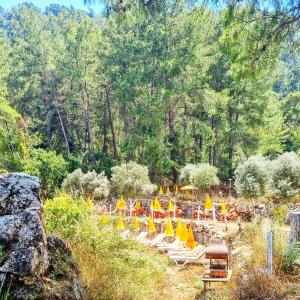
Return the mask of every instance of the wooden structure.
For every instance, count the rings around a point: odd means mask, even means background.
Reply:
[[[290,214],[290,230],[289,243],[292,244],[298,241],[300,241],[300,212],[298,209]]]
[[[211,244],[207,247],[206,252],[206,259],[210,259],[209,269],[205,271],[204,276],[203,274],[202,280],[204,283],[204,291],[206,291],[206,285],[212,282],[223,282],[225,283],[229,281],[232,275],[232,271],[229,268],[229,253],[227,247],[222,239],[212,239]]]

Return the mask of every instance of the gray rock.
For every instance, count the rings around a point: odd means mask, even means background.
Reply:
[[[16,173],[18,174],[0,174],[0,246],[1,251],[0,274],[0,282],[4,289],[9,285],[10,295],[10,299],[83,299],[83,292],[79,277],[79,268],[73,259],[70,248],[60,239],[56,237],[47,237],[45,231],[42,217],[43,207],[39,197],[40,182],[38,178],[24,174]]]

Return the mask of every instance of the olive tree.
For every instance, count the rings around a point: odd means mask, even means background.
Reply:
[[[248,198],[256,198],[264,195],[267,191],[269,186],[270,170],[270,161],[266,158],[260,155],[254,155],[256,156],[251,156],[247,159],[239,164],[235,171],[235,187],[238,193],[242,196]]]
[[[94,171],[88,172],[84,174],[81,169],[77,169],[71,173],[69,173],[62,183],[62,188],[68,193],[76,197],[80,197],[81,196],[85,197],[98,198],[106,198],[109,194],[109,190],[110,186],[109,181],[103,172],[98,174]]]
[[[123,194],[128,196],[145,195],[152,193],[157,187],[156,185],[152,184],[149,178],[149,172],[147,167],[133,162],[125,163],[118,166],[112,167],[112,175],[111,180],[112,186],[115,190],[118,195]]]
[[[279,198],[286,199],[290,199],[295,197],[299,194],[300,184],[300,157],[296,153],[292,152],[282,153],[276,160],[275,159],[272,163],[271,183],[272,195]]]

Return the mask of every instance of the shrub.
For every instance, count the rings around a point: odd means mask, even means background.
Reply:
[[[148,171],[148,167],[138,164],[134,162],[130,162],[128,163],[124,163],[119,166],[112,167],[112,177],[111,179],[112,185],[118,194],[124,194],[129,196],[133,196],[142,194],[143,195],[152,193],[157,187],[156,185],[152,184],[149,178]]]
[[[75,259],[79,265],[81,272],[81,279],[85,288],[86,299],[146,299],[155,298],[154,294],[158,292],[156,288],[163,280],[168,261],[166,257],[161,255],[157,254],[134,240],[126,239],[122,239],[112,223],[110,216],[108,225],[99,224],[99,217],[92,212],[87,210],[84,200],[75,200],[67,195],[62,195],[52,200],[48,200],[46,203],[45,215],[46,227],[48,231],[66,239],[70,245]]]
[[[287,199],[293,198],[298,195],[300,186],[300,159],[298,155],[293,152],[288,152],[290,153],[285,153],[279,156],[276,160],[272,162],[272,192],[273,196],[282,198]]]
[[[269,167],[270,163],[268,159],[267,159],[262,156],[258,155],[256,156],[251,156],[246,160],[238,165],[235,171],[235,186],[238,193],[243,196],[249,198],[262,196],[267,192],[269,184]]]
[[[299,242],[289,245],[289,246],[287,250],[284,254],[282,260],[282,270],[287,274],[294,274],[295,272],[295,261],[298,260],[300,261],[300,242]]]
[[[194,171],[200,165],[196,164],[188,164],[180,170],[180,173],[179,178],[180,182],[181,182],[185,184],[190,184],[191,182],[191,175],[192,171]]]
[[[54,198],[45,202],[45,222],[47,231],[52,234],[59,233],[65,238],[75,237],[76,232],[76,228],[77,224],[84,221],[88,215],[88,211],[86,203],[83,199],[73,199],[70,195],[62,194]]]
[[[94,198],[103,198],[109,196],[109,182],[107,178],[104,174],[104,172],[98,174],[94,171],[84,174],[81,169],[78,169],[73,172],[67,175],[62,184],[62,188],[68,193],[75,197],[83,196],[87,198],[89,197]]]
[[[218,169],[208,164],[204,163],[199,163],[201,164],[188,164],[184,167],[181,169],[179,178],[181,182],[185,183],[186,184],[191,184],[193,180],[194,182],[196,187],[200,188],[202,190],[219,184],[219,180],[217,175],[218,171]]]
[[[61,183],[67,172],[67,164],[62,155],[57,155],[55,151],[48,151],[41,149],[35,149],[30,151],[30,156],[22,161],[22,170],[26,173],[37,176],[40,178],[42,186],[41,191],[43,196],[52,196],[55,190]]]
[[[202,190],[205,189],[215,186],[219,184],[219,179],[217,175],[218,171],[218,169],[208,164],[199,164],[198,167],[193,170],[192,171],[190,177],[195,183],[195,186]]]

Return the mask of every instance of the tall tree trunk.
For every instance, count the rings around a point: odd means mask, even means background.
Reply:
[[[111,105],[109,99],[109,92],[107,87],[105,84],[106,99],[108,111],[109,119],[110,126],[112,135],[113,151],[113,156],[116,161],[118,158],[117,148],[116,143],[115,131],[113,121],[111,109]]]
[[[95,167],[96,163],[96,160],[94,150],[93,136],[91,128],[91,115],[90,100],[89,95],[87,91],[86,82],[84,84],[84,88],[82,92],[82,95],[83,101],[85,105],[85,120],[87,133],[87,137],[89,148],[92,163]]]
[[[66,131],[62,118],[59,108],[58,102],[55,98],[54,104],[59,118],[61,127],[65,142],[66,146],[67,154],[68,155],[70,154],[70,150],[68,137]]]

